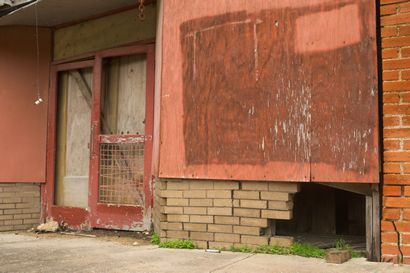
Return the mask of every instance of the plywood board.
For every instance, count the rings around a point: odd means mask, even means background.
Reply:
[[[90,135],[91,113],[91,109],[83,95],[78,84],[73,77],[69,76],[68,86],[67,117],[66,156],[66,176],[88,176],[89,170],[89,149]],[[84,73],[86,79],[88,79],[88,85],[91,85],[92,74],[91,69]]]
[[[146,58],[145,54],[136,54],[127,56],[111,58],[105,60],[104,71],[104,88],[102,97],[103,111],[103,118],[107,120],[108,132],[103,132],[103,134],[125,135],[143,135],[145,131],[145,117],[146,75]]]
[[[104,17],[84,22],[71,26],[57,29],[54,34],[54,60],[59,60],[76,56],[83,54],[114,47],[139,41],[147,40],[155,38],[156,24],[156,7],[154,3],[146,6],[144,10],[146,18],[143,22],[138,19],[138,10],[134,9]]]
[[[348,182],[378,182],[378,117],[375,6],[374,1],[346,0],[334,2],[329,0],[299,1],[240,1],[226,0],[214,2],[197,0],[189,1],[164,0],[161,120],[160,177],[183,177],[215,179]]]
[[[92,91],[92,69],[77,70],[85,85],[80,85],[75,77],[69,72],[61,72],[59,86],[58,123],[57,169],[56,190],[56,205],[72,207],[82,207],[84,208],[88,206],[88,185],[90,152],[89,148],[90,138],[91,110],[91,101],[87,101],[84,93],[89,91],[79,90],[87,87]]]
[[[119,77],[119,82],[118,106],[119,110],[117,120],[117,126],[118,134],[127,134],[144,135],[145,131],[145,107],[146,85],[146,57],[143,53],[139,55],[133,55],[122,57],[120,58]]]

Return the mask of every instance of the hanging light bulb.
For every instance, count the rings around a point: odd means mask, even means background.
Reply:
[[[34,101],[35,105],[38,105],[42,103],[43,101],[43,99],[39,96],[35,102]]]
[[[36,71],[36,82],[37,96],[37,100],[34,102],[36,106],[37,105],[41,104],[43,101],[42,97],[41,99],[40,84],[40,55],[39,40],[38,13],[37,7],[37,3],[36,2],[34,7],[35,13],[35,22],[36,42],[36,62],[37,60],[36,66],[37,64]]]

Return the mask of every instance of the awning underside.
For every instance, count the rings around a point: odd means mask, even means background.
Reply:
[[[0,0],[0,26],[15,25],[35,25],[35,5],[37,2],[38,16],[38,22],[39,26],[48,27],[56,26],[67,23],[74,22],[123,8],[129,7],[137,4],[138,0],[53,0],[23,1],[14,1],[15,4],[20,3],[19,7],[10,5],[11,1],[5,0]]]

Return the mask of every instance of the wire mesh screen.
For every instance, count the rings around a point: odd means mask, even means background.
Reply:
[[[100,150],[99,194],[99,202],[107,204],[130,205],[143,206],[144,194],[144,142],[137,143],[101,143]]]

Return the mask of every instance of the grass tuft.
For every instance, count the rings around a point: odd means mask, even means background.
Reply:
[[[337,240],[335,244],[336,249],[341,250],[348,250],[350,253],[352,258],[359,258],[363,256],[361,253],[355,250],[348,244],[346,242],[344,239],[341,238]]]
[[[270,254],[283,255],[295,255],[299,256],[308,257],[323,258],[326,254],[325,250],[319,248],[310,244],[294,243],[291,247],[273,246],[265,245],[254,248],[247,246],[242,246],[238,247],[232,246],[229,250],[233,252],[256,253]]]
[[[228,250],[233,252],[252,253],[272,254],[279,255],[293,255],[305,257],[323,258],[327,255],[325,250],[310,244],[304,243],[295,242],[289,247],[284,247],[275,245],[271,246],[269,245],[265,245],[254,247],[243,245],[245,246],[231,246]],[[160,237],[157,233],[153,233],[151,237],[151,243],[158,245],[161,248],[191,249],[195,249],[196,247],[194,243],[190,240],[174,240],[163,242],[161,242]],[[348,250],[351,254],[352,258],[356,258],[363,257],[361,253],[352,249],[353,248],[342,239],[338,239],[335,243],[336,248],[340,250]],[[220,250],[226,250],[224,248]]]
[[[160,242],[159,245],[160,248],[167,248],[184,249],[192,249],[196,248],[194,243],[190,240],[171,240],[173,241]]]
[[[186,249],[192,249],[196,248],[195,244],[190,240],[172,240],[164,242],[161,242],[160,236],[156,233],[153,233],[151,237],[151,243],[157,245],[161,248],[167,248]]]
[[[248,246],[241,246],[239,247],[233,246],[232,245],[229,249],[229,251],[234,252],[250,253],[254,250]]]
[[[157,233],[153,233],[151,237],[151,240],[150,240],[152,244],[159,245],[160,243],[160,237]]]
[[[310,245],[311,244],[298,243],[294,243],[290,248],[290,254],[305,257],[309,257],[322,258],[326,256],[326,251],[316,246]]]

